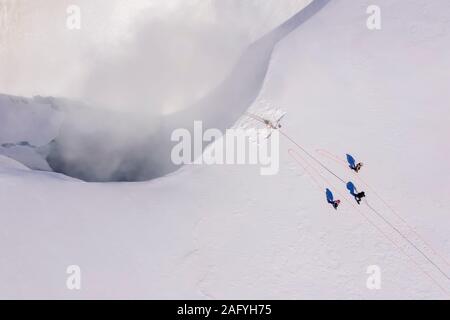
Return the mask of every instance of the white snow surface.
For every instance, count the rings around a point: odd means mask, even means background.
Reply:
[[[342,183],[306,156],[288,140],[281,137],[279,174],[272,176],[260,176],[258,167],[248,165],[187,166],[163,178],[140,183],[87,183],[55,173],[31,170],[28,161],[0,149],[0,227],[0,298],[51,298],[74,299],[90,298],[287,299],[448,299],[450,283],[436,268],[363,203],[358,207]],[[450,205],[447,198],[450,193],[449,105],[450,97],[450,2],[446,0],[377,0],[382,12],[382,29],[374,32],[366,28],[367,8],[373,1],[333,0],[276,44],[266,73],[258,97],[248,109],[255,114],[268,113],[267,106],[285,111],[282,131],[340,176],[365,190],[369,204],[393,224],[446,273],[450,275],[450,267],[444,260],[450,261]],[[57,135],[61,114],[48,104],[27,98],[20,101],[2,94],[0,98],[0,143],[26,141],[37,146],[45,145]],[[365,163],[360,176],[366,185],[341,163],[324,156],[324,149],[345,161],[346,152]],[[370,290],[366,287],[367,267],[378,264],[382,273],[381,290]],[[66,268],[71,265],[81,266],[82,290],[68,290]],[[326,201],[325,190],[328,186],[343,203],[336,212]],[[289,148],[305,157],[311,166],[306,170],[289,155]],[[243,115],[235,126],[248,125],[250,120]],[[374,222],[379,230],[367,221],[362,214]],[[276,1],[278,11],[284,1]]]

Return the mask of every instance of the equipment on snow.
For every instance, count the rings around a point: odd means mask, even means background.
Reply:
[[[334,200],[334,198],[333,194],[331,190],[327,188],[326,191],[326,196],[327,202],[333,206],[333,208],[337,210],[338,207],[340,203],[340,200]]]
[[[281,124],[279,123],[282,118],[281,118],[277,120],[275,124],[271,121],[266,119],[264,119],[264,122],[269,129],[275,129],[273,130],[279,129],[281,128]]]
[[[245,114],[250,117],[264,124],[270,131],[270,132],[266,138],[266,139],[270,138],[273,132],[273,130],[277,130],[281,128],[282,127],[280,123],[286,114],[284,114],[280,117],[277,120],[273,121],[270,120],[257,115],[251,114],[253,113],[246,112]]]
[[[346,154],[347,161],[349,165],[349,167],[357,173],[359,172],[363,165],[362,161],[357,164],[355,159],[352,155],[348,154]]]

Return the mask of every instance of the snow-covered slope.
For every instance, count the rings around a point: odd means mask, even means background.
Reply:
[[[450,269],[440,256],[449,260],[450,207],[445,197],[450,191],[450,156],[447,143],[450,93],[445,89],[450,79],[449,2],[445,0],[377,1],[382,10],[382,30],[370,31],[365,26],[369,1],[333,0],[279,43],[270,57],[270,64],[258,97],[249,108],[254,113],[263,113],[268,105],[280,107],[287,112],[282,131],[346,181],[351,180],[367,193],[367,201],[377,211],[373,211],[365,204],[355,205],[344,184],[303,153],[290,140],[282,138],[280,149],[281,164],[279,175],[261,176],[257,167],[244,165],[188,166],[164,178],[141,183],[87,183],[50,173],[32,171],[2,157],[0,165],[0,298],[283,298],[290,299],[313,298],[447,298],[441,287],[450,291],[449,281],[416,250],[376,214],[381,214],[448,274]],[[82,271],[82,289],[74,292],[66,288],[66,267],[79,264]],[[382,272],[381,290],[368,290],[366,268],[377,264]],[[359,180],[342,163],[347,152],[365,163]],[[332,209],[324,197],[327,186],[343,201],[338,211]],[[249,119],[243,116],[236,125],[249,125]],[[2,132],[2,137],[16,131],[14,127]],[[406,227],[406,223],[414,228],[417,234]]]

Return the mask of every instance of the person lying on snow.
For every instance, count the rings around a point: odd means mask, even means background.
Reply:
[[[340,200],[337,200],[330,202],[332,204],[333,208],[337,210],[338,207],[340,203]]]
[[[365,192],[360,192],[354,195],[355,199],[356,200],[359,205],[360,203],[363,197],[364,199],[365,195],[366,197]]]
[[[361,162],[352,167],[351,168],[357,173],[360,171],[363,166],[363,163]]]

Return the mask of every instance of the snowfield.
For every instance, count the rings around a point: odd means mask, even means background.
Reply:
[[[315,0],[300,13],[294,14],[310,1],[264,1],[263,12],[278,12],[271,25],[257,24],[250,33],[258,38],[237,59],[229,58],[230,68],[219,85],[181,111],[164,113],[166,117],[151,119],[163,128],[157,133],[167,150],[170,137],[166,134],[175,127],[188,126],[200,118],[211,128],[247,127],[260,124],[245,115],[246,111],[260,115],[269,115],[280,109],[286,112],[281,133],[279,174],[263,177],[257,165],[188,165],[151,181],[90,183],[51,171],[46,159],[53,141],[65,132],[77,104],[60,99],[38,97],[24,98],[12,95],[20,91],[20,80],[15,89],[0,81],[0,169],[0,298],[125,299],[448,299],[450,295],[450,203],[450,155],[448,142],[450,111],[450,2],[446,0],[376,0],[382,14],[382,30],[370,30],[366,27],[368,0]],[[82,290],[67,290],[67,267],[72,264],[81,267]],[[381,289],[371,291],[366,285],[370,265],[381,269]],[[352,182],[368,196],[359,207],[340,178]],[[347,167],[346,153],[365,163],[358,176]],[[326,200],[326,187],[343,203],[336,212]],[[108,153],[87,148],[86,153],[108,163]],[[69,140],[67,150],[71,154],[74,140]],[[282,15],[284,23],[276,27]],[[17,78],[26,81],[22,72]]]

